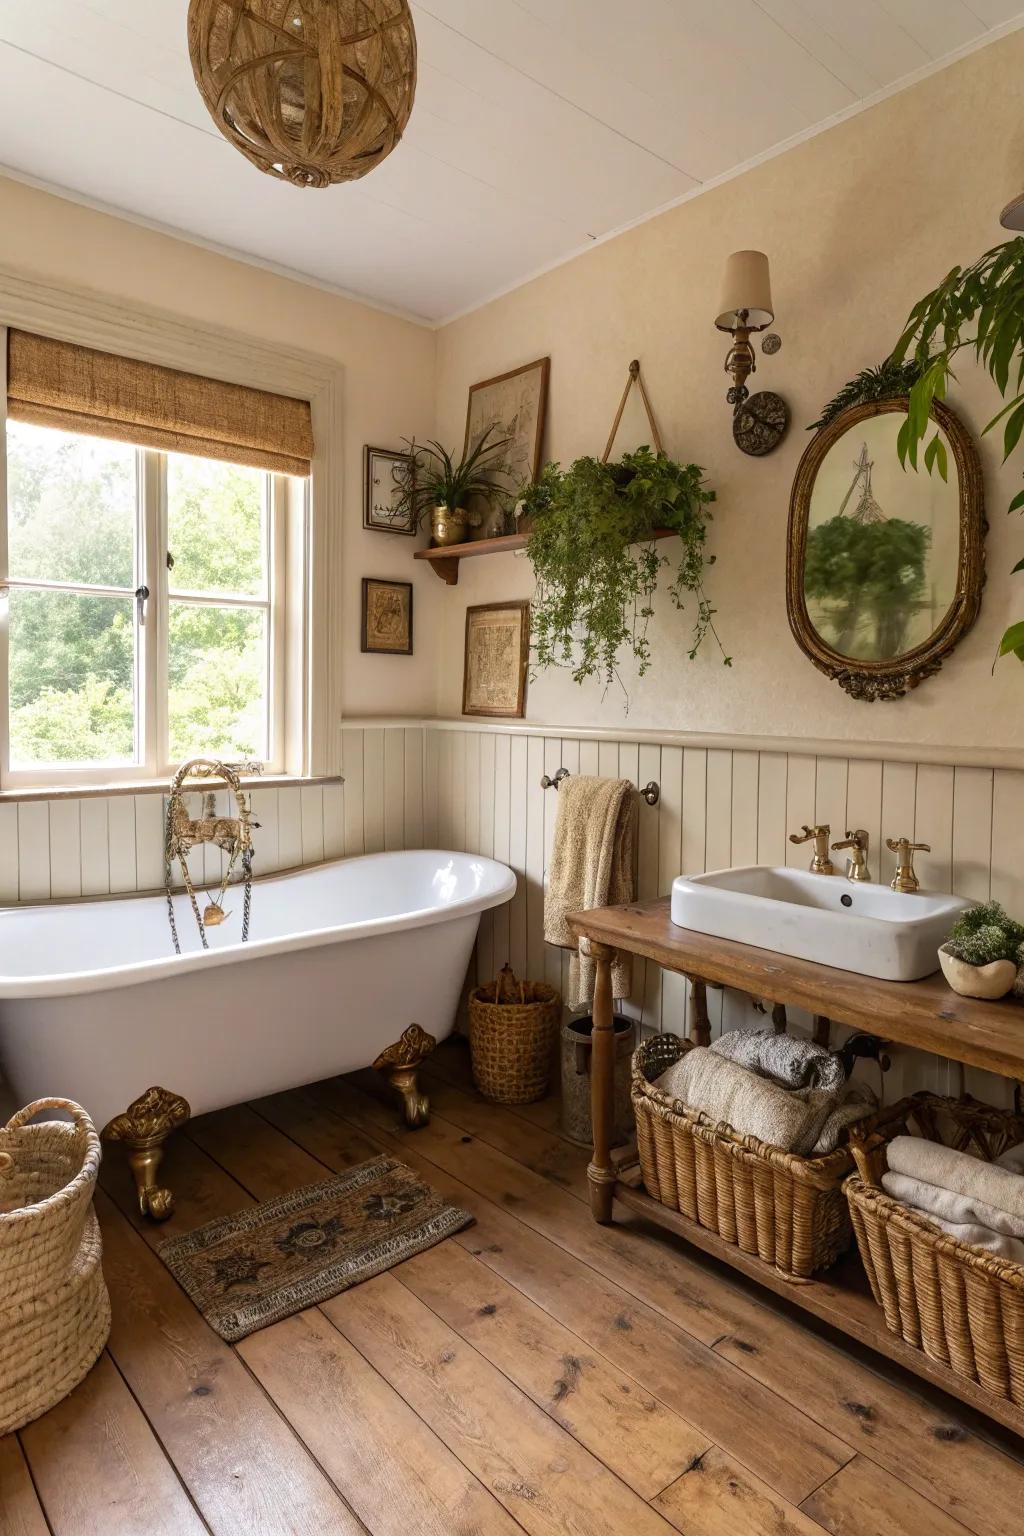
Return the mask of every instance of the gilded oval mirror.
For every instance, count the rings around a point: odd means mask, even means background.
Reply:
[[[787,608],[795,639],[814,664],[855,697],[868,700],[898,698],[935,673],[978,616],[984,579],[984,512],[980,463],[969,433],[952,411],[936,402],[931,420],[946,451],[947,479],[936,469],[903,470],[897,452],[897,436],[906,416],[907,400],[903,398],[861,403],[848,408],[818,432],[803,455],[794,482],[790,507],[787,559]]]

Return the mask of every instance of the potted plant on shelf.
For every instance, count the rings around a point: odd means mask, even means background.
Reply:
[[[709,631],[722,650],[713,622],[714,610],[703,586],[704,569],[715,561],[704,553],[714,494],[704,483],[704,471],[695,464],[684,465],[646,446],[610,464],[585,456],[563,471],[557,463],[548,464],[537,481],[522,493],[524,522],[528,530],[527,552],[538,581],[531,612],[535,667],[569,666],[575,683],[602,674],[606,684],[617,678],[621,655],[631,656],[641,677],[652,661],[647,629],[660,570],[671,563],[654,545],[655,535],[669,532],[679,536],[682,547],[669,590],[676,608],[684,608],[684,593],[696,598],[696,616],[688,654],[693,659]],[[726,666],[732,662],[722,649]]]
[[[399,482],[398,510],[417,523],[429,522],[433,543],[440,547],[463,542],[468,536],[468,529],[479,527],[484,516],[478,505],[481,500],[511,504],[516,496],[498,483],[496,477],[506,471],[505,456],[511,440],[494,438],[495,427],[490,427],[458,461],[436,440],[421,446],[406,439],[412,463],[407,477]]]
[[[998,902],[994,901],[968,909],[962,913],[945,944],[938,951],[943,974],[952,989],[962,996],[993,1000],[1003,997],[1014,987],[1024,956],[1024,927],[1009,916]]]

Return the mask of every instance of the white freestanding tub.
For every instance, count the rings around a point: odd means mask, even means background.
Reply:
[[[210,952],[203,952],[187,896],[175,896],[175,913],[183,954],[174,955],[164,897],[137,897],[10,908],[0,912],[0,1065],[18,1102],[59,1095],[82,1103],[100,1128],[155,1084],[189,1101],[193,1115],[372,1064],[413,1022],[439,1040],[451,1032],[481,912],[509,901],[517,885],[511,869],[485,857],[446,851],[407,851],[341,860],[254,884],[249,943],[240,940],[242,891],[228,892],[229,922],[209,931]]]

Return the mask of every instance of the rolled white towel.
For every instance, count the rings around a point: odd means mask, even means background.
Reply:
[[[1007,1168],[918,1137],[898,1136],[887,1147],[887,1162],[890,1173],[903,1174],[939,1189],[980,1200],[1024,1222],[1024,1177]]]
[[[882,1178],[883,1188],[895,1199],[940,1221],[959,1225],[974,1224],[997,1233],[1024,1240],[1024,1218],[1017,1217],[972,1195],[955,1193],[924,1182],[913,1177],[889,1170]]]

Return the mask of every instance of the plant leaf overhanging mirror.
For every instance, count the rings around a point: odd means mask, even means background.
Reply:
[[[898,699],[936,672],[977,618],[984,581],[984,511],[980,462],[969,433],[952,411],[936,402],[931,410],[941,448],[936,450],[938,475],[909,476],[900,465],[896,440],[907,413],[907,398],[861,402],[841,412],[815,435],[800,461],[791,495],[787,556],[787,609],[794,638],[811,661],[856,699]]]

